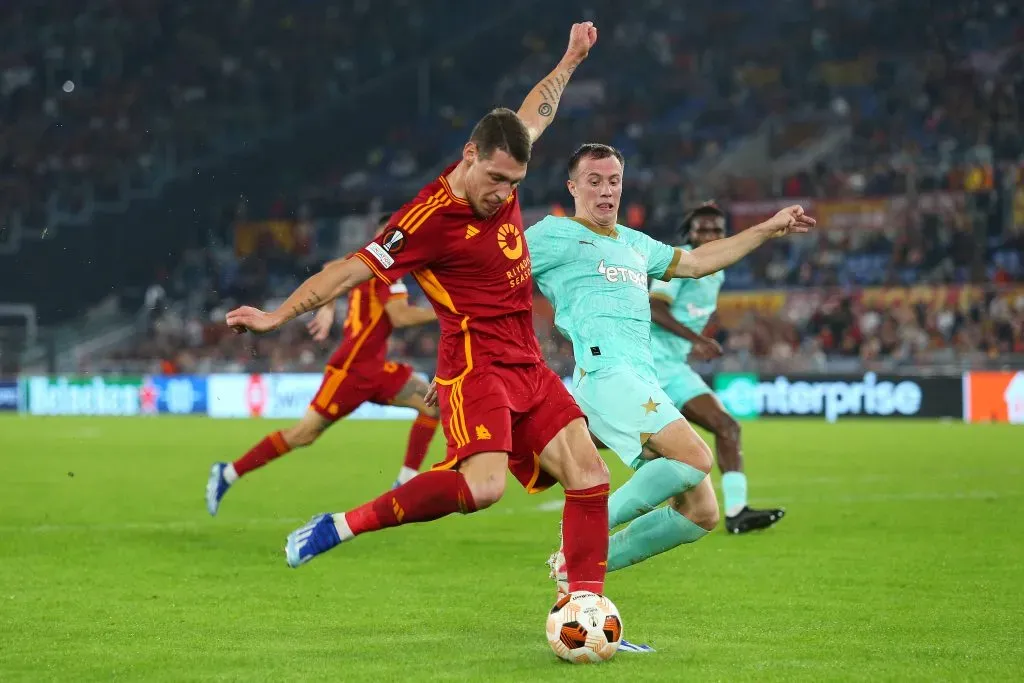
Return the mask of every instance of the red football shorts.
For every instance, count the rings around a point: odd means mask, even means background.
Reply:
[[[322,383],[310,405],[312,409],[329,421],[336,421],[355,411],[363,402],[370,402],[383,405],[390,404],[409,379],[414,369],[410,365],[386,361],[382,366],[350,367],[347,372],[331,366],[326,367]]]
[[[551,487],[557,481],[540,468],[540,453],[561,429],[583,414],[560,378],[544,364],[530,365],[502,365],[492,364],[471,371],[465,376],[449,384],[437,384],[437,390],[442,423],[447,442],[447,458],[433,469],[450,469],[456,467],[458,462],[480,452],[503,451],[509,454],[508,468],[530,494]]]

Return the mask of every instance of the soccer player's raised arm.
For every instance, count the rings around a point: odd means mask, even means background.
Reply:
[[[587,56],[597,39],[597,29],[592,22],[583,22],[572,25],[568,47],[563,57],[554,70],[532,89],[525,99],[517,113],[529,130],[532,141],[536,141],[554,118],[562,94],[573,72]]]
[[[319,308],[345,294],[354,287],[370,279],[374,275],[365,262],[358,259],[349,259],[339,262],[329,263],[319,272],[309,278],[296,289],[281,306],[272,312],[265,312],[249,306],[244,306],[229,312],[226,317],[227,324],[239,332],[251,331],[259,333],[273,331],[301,314]]]
[[[673,273],[674,277],[699,278],[716,272],[734,264],[770,239],[796,233],[806,233],[816,225],[816,220],[805,214],[802,206],[794,205],[780,211],[770,219],[730,237],[710,242],[688,252],[681,252]]]

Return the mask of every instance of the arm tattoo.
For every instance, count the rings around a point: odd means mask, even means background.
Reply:
[[[540,94],[543,101],[538,108],[538,114],[546,118],[552,116],[563,92],[575,67],[568,67],[564,71],[546,79],[541,82],[539,89]]]
[[[556,101],[558,96],[553,92],[546,80],[540,84],[541,94],[545,102],[549,102]]]
[[[556,103],[561,95],[561,90],[553,80],[547,79],[541,83],[541,87],[543,99],[548,102]]]
[[[298,304],[293,308],[293,312],[296,317],[304,313],[319,307],[319,305],[324,299],[317,293],[313,292],[303,301]]]

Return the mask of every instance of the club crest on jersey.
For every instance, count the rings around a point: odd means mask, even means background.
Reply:
[[[519,229],[513,224],[507,223],[500,226],[497,232],[497,240],[499,246],[506,257],[511,260],[515,260],[521,257],[523,252],[523,241]]]
[[[646,273],[636,271],[630,268],[622,266],[607,266],[602,258],[598,266],[598,273],[604,277],[609,283],[621,283],[632,284],[646,289],[648,286],[648,277]]]
[[[402,251],[405,245],[405,234],[401,229],[395,228],[390,228],[383,235],[382,243],[384,250],[391,254],[396,254]]]

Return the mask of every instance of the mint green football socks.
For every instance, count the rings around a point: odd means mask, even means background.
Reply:
[[[611,529],[651,511],[667,500],[696,486],[707,476],[704,472],[684,463],[664,458],[658,458],[644,464],[633,474],[631,478],[611,495],[609,501],[609,528]]]
[[[625,528],[616,533],[610,538],[607,571],[612,572],[635,564],[685,543],[691,543],[705,536],[709,532],[681,514],[670,506],[665,506],[649,512],[636,519]]]

